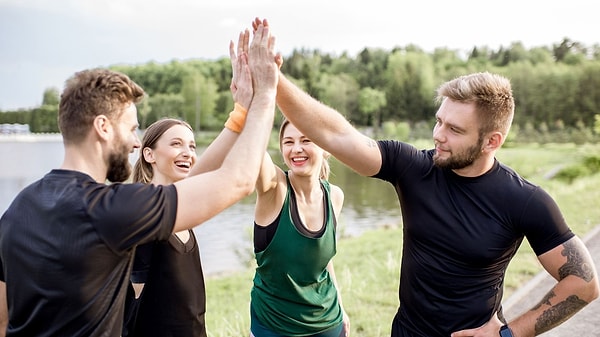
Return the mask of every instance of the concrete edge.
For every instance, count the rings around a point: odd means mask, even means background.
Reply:
[[[544,270],[540,272],[524,285],[522,286],[513,293],[511,295],[507,300],[502,302],[503,311],[506,313],[511,311],[512,307],[524,297],[532,292],[532,290],[539,286],[539,285],[545,278],[551,276]],[[586,245],[594,236],[599,235],[600,231],[600,225],[596,225],[582,240]]]

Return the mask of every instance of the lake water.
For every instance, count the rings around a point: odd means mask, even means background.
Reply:
[[[254,208],[254,196],[249,196],[195,229],[198,238],[205,275],[215,275],[245,269],[253,258],[252,251],[252,231]],[[386,226],[397,226],[400,221],[400,212],[397,198],[391,185],[375,179],[361,177],[334,160],[331,160],[332,175],[330,181],[343,189],[345,194],[344,206],[338,224],[339,232],[345,236],[356,236],[368,230]],[[46,173],[62,164],[64,152],[61,135],[0,135],[0,157],[2,161],[0,168],[0,214],[5,211],[16,194],[27,185],[40,178]],[[129,157],[133,163],[137,157],[137,151]]]

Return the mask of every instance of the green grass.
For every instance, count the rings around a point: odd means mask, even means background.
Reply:
[[[391,320],[397,309],[402,232],[400,228],[391,228],[369,231],[358,237],[344,238],[338,242],[338,253],[334,260],[338,282],[340,286],[345,308],[351,319],[351,335],[355,337],[370,337],[389,336]],[[560,167],[577,162],[587,154],[600,154],[600,145],[549,144],[545,145],[530,144],[512,148],[501,149],[498,154],[498,158],[534,183],[542,186],[553,196],[560,206],[567,221],[575,233],[583,237],[595,226],[600,223],[600,178],[599,174],[578,178],[571,184],[549,179]],[[206,280],[207,292],[207,327],[209,337],[249,336],[249,295],[252,284],[253,271],[249,270],[227,276],[211,277]],[[505,299],[518,287],[543,270],[525,239],[523,245],[509,266],[505,286]]]

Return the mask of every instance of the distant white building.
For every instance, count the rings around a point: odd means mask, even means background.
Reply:
[[[20,124],[16,123],[12,124],[4,123],[6,124],[0,124],[0,134],[30,134],[30,128],[28,124]]]

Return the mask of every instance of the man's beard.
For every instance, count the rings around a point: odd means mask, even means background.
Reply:
[[[129,149],[124,143],[120,137],[116,141],[119,145],[118,149],[110,154],[108,160],[108,165],[107,180],[111,182],[122,182],[126,180],[130,177],[132,170],[131,165],[129,161]]]
[[[482,151],[483,139],[480,138],[476,144],[468,148],[463,152],[455,155],[451,155],[448,159],[440,160],[438,156],[433,156],[434,163],[437,167],[450,169],[455,170],[462,169],[467,167],[471,165],[482,155]]]

